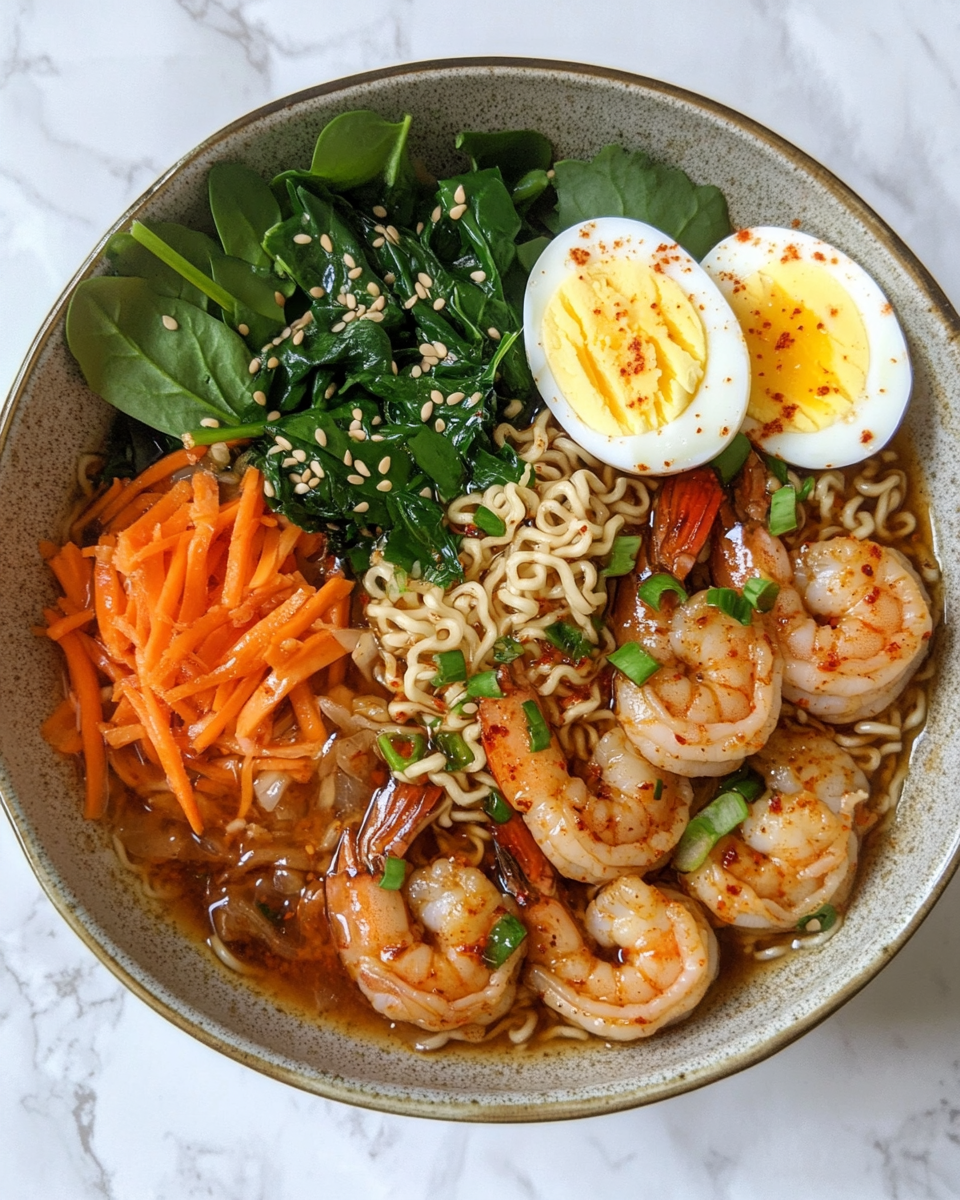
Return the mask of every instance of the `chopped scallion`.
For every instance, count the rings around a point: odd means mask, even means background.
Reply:
[[[447,758],[447,770],[454,771],[466,769],[474,760],[474,754],[461,734],[455,731],[443,731],[436,734],[433,739],[437,747]]]
[[[401,772],[414,763],[422,759],[426,752],[426,741],[422,734],[413,732],[397,734],[381,734],[377,740],[377,745],[383,757],[392,771]]]
[[[825,904],[815,912],[797,921],[797,928],[811,933],[827,931],[835,925],[838,919],[838,914],[835,908],[829,904]]]
[[[546,721],[536,702],[531,700],[523,702],[522,707],[527,723],[529,743],[529,749],[533,752],[543,751],[551,744],[551,733]]]
[[[720,793],[734,791],[740,794],[746,801],[750,802],[758,798],[766,789],[766,785],[760,776],[750,767],[744,764],[736,771],[720,780],[719,787]]]
[[[475,512],[473,522],[481,531],[491,536],[501,537],[506,533],[506,526],[504,522],[499,516],[486,506],[480,505]]]
[[[784,486],[772,494],[768,522],[769,533],[778,536],[797,528],[796,493],[792,486]]]
[[[804,481],[797,495],[798,501],[802,502],[806,501],[812,492],[814,487],[814,480],[813,476],[807,476]]]
[[[658,777],[654,789],[654,800],[658,801],[661,799],[663,791],[663,780]]]
[[[612,578],[627,575],[633,570],[642,540],[640,536],[621,535],[615,538],[608,563],[601,571],[602,576]]]
[[[495,970],[501,967],[519,947],[527,935],[526,929],[520,920],[512,914],[507,913],[497,921],[490,933],[484,952],[484,961],[489,969]]]
[[[742,590],[743,596],[753,608],[761,612],[769,612],[773,607],[780,590],[779,585],[772,581],[758,577],[754,577],[745,582]]]
[[[788,473],[789,469],[788,464],[782,459],[772,455],[764,457],[768,468],[782,486],[788,484]]]
[[[565,622],[559,621],[544,629],[544,634],[548,641],[575,662],[579,662],[588,657],[594,646],[573,626]]]
[[[507,636],[502,636],[494,642],[493,657],[495,663],[502,664],[508,664],[523,655],[523,646],[517,639]]]
[[[708,605],[716,607],[743,625],[748,627],[752,622],[754,609],[748,600],[733,589],[727,588],[710,588],[707,592],[706,601]]]
[[[495,670],[489,670],[471,677],[467,682],[467,695],[475,698],[502,698],[504,694],[500,688]]]
[[[689,822],[677,846],[673,860],[674,868],[683,873],[688,873],[700,867],[720,838],[730,832],[746,818],[749,812],[746,801],[738,792],[731,791],[720,794]]]
[[[385,890],[399,890],[405,881],[406,871],[406,863],[404,859],[392,856],[388,856],[385,861],[383,875],[378,885]]]
[[[722,483],[726,485],[732,481],[742,468],[752,448],[750,441],[744,434],[738,432],[720,454],[715,457],[710,464],[718,474]]]
[[[627,642],[613,653],[608,656],[608,661],[637,686],[641,686],[660,668],[661,664],[641,647],[637,642]]]
[[[437,674],[432,681],[433,687],[441,687],[454,682],[465,681],[467,677],[467,668],[463,653],[460,649],[436,653],[434,659],[438,669]]]
[[[641,600],[656,611],[660,611],[660,606],[664,593],[671,592],[678,596],[681,604],[688,600],[688,595],[680,583],[672,575],[665,573],[658,573],[647,578],[639,585],[637,593]]]
[[[513,810],[499,791],[493,789],[484,801],[483,808],[487,815],[497,824],[504,824],[512,818]]]

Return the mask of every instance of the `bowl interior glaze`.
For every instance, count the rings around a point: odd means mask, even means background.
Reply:
[[[438,1055],[422,1055],[327,1024],[311,1022],[242,985],[161,914],[137,898],[132,877],[119,866],[102,829],[80,818],[81,791],[75,772],[44,745],[38,727],[53,706],[61,672],[53,647],[29,633],[53,590],[33,546],[60,530],[69,506],[78,452],[100,447],[110,410],[87,390],[65,346],[62,324],[69,288],[44,324],[3,411],[0,481],[9,511],[0,534],[0,756],[3,801],[26,853],[52,901],[86,943],[138,995],[195,1037],[251,1066],[320,1095],[401,1113],[470,1120],[528,1120],[587,1115],[650,1102],[730,1074],[788,1044],[853,995],[903,945],[943,889],[960,855],[960,790],[941,788],[941,779],[960,775],[959,703],[948,680],[960,680],[955,640],[943,629],[936,640],[941,676],[893,825],[868,845],[854,904],[840,933],[815,954],[790,956],[712,993],[693,1019],[646,1042],[610,1047],[599,1042],[540,1053],[477,1053],[454,1046]],[[797,225],[843,249],[871,273],[894,304],[911,346],[916,383],[907,422],[931,499],[948,612],[957,588],[949,566],[960,559],[960,526],[954,500],[960,433],[949,398],[960,391],[960,322],[935,283],[886,226],[842,184],[786,142],[728,109],[654,81],[592,67],[501,59],[411,65],[324,85],[260,109],[214,136],[166,174],[113,228],[140,216],[206,224],[205,175],[213,162],[241,159],[266,174],[309,163],[316,134],[325,121],[348,108],[369,107],[391,118],[413,113],[412,149],[438,173],[464,165],[451,147],[459,128],[537,127],[553,140],[559,157],[585,157],[612,141],[641,148],[726,192],[734,224]],[[73,282],[97,271],[105,235]]]

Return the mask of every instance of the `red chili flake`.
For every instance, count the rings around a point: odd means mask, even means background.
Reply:
[[[861,568],[862,573],[870,577],[874,576],[874,568],[869,564],[864,564]]]
[[[572,260],[580,267],[584,266],[591,256],[589,251],[574,246],[569,253]]]
[[[862,444],[868,444],[874,439],[875,435],[869,430],[864,430],[861,434],[859,439]]]
[[[782,351],[787,349],[795,342],[795,338],[788,332],[784,331],[779,337],[775,345],[775,350]]]
[[[742,229],[737,232],[736,236],[737,240],[744,243],[750,241],[752,236],[750,230],[746,229]]]
[[[769,811],[776,814],[782,812],[782,801],[780,796],[775,794],[770,800],[768,806]]]

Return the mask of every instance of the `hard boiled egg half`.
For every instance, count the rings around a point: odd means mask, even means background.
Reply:
[[[844,253],[810,235],[787,229],[760,227],[741,230],[715,246],[701,264],[718,285],[739,319],[749,349],[752,383],[744,432],[767,452],[803,468],[843,467],[860,461],[884,446],[899,425],[910,395],[912,375],[904,336],[891,306],[873,279]]]
[[[524,334],[528,359],[536,384],[560,424],[588,453],[623,470],[643,474],[674,474],[713,459],[741,428],[750,391],[749,362],[744,337],[731,308],[708,273],[667,235],[644,222],[610,216],[588,221],[561,232],[547,246],[531,271],[524,300]]]

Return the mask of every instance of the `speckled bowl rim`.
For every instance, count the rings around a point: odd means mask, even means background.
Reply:
[[[414,1096],[374,1095],[333,1076],[319,1077],[289,1069],[249,1051],[197,1023],[160,997],[111,956],[76,912],[27,829],[22,829],[16,817],[4,768],[0,773],[0,801],[28,862],[52,904],[85,945],[126,987],[167,1020],[208,1046],[268,1076],[322,1097],[399,1115],[482,1122],[517,1122],[581,1118],[634,1108],[702,1087],[760,1062],[801,1038],[857,994],[902,948],[923,922],[960,866],[960,836],[942,873],[898,936],[842,988],[800,1020],[750,1050],[735,1053],[673,1081],[618,1091],[615,1095],[544,1101],[539,1095],[522,1105],[510,1101],[482,1106],[453,1099],[434,1101]],[[417,61],[347,76],[287,95],[253,110],[213,134],[173,164],[106,231],[60,295],[43,322],[17,374],[0,413],[0,451],[1,455],[28,381],[46,345],[63,320],[71,294],[80,281],[92,274],[111,236],[137,218],[145,204],[160,193],[182,169],[216,145],[253,122],[305,101],[383,80],[461,69],[529,70],[571,75],[581,79],[616,82],[678,101],[735,126],[818,182],[886,249],[928,301],[952,341],[960,340],[960,317],[935,279],[896,233],[845,183],[799,148],[761,124],[720,103],[675,85],[613,68],[558,60],[500,56],[486,56]]]

